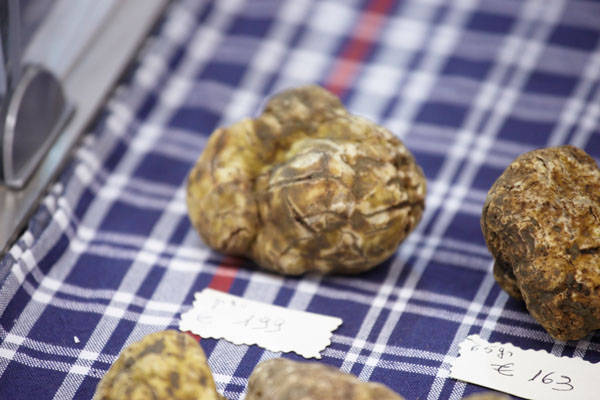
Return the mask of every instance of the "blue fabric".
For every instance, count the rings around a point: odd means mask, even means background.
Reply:
[[[489,255],[478,224],[482,205],[490,185],[517,155],[535,148],[569,143],[584,149],[598,161],[600,156],[600,3],[596,1],[428,0],[245,0],[184,0],[172,3],[159,28],[146,43],[133,70],[106,104],[105,110],[39,208],[26,231],[2,261],[11,270],[0,292],[0,399],[90,399],[99,380],[125,346],[151,332],[177,327],[181,313],[190,309],[194,293],[210,286],[254,300],[341,317],[344,321],[320,360],[365,379],[384,383],[408,399],[456,399],[484,389],[448,378],[451,361],[457,356],[458,344],[469,334],[596,362],[600,361],[600,334],[566,344],[553,340],[527,312],[522,302],[511,299],[493,280]],[[268,96],[286,87],[317,82],[335,91],[351,111],[376,121],[400,136],[422,166],[428,179],[427,207],[421,223],[390,260],[360,276],[342,276],[287,278],[257,271],[249,261],[227,258],[206,248],[189,224],[184,203],[186,174],[200,154],[209,134],[217,127],[257,114]],[[262,360],[275,357],[300,357],[208,339],[201,339],[220,392],[230,399],[242,398],[250,372]]]

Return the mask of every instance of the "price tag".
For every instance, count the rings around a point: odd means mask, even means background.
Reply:
[[[600,365],[590,363],[580,358],[557,357],[545,351],[524,350],[510,344],[490,343],[476,335],[470,335],[459,345],[460,351],[459,357],[453,363],[450,377],[528,399],[565,400],[575,400],[598,399],[598,378],[600,374]]]
[[[195,300],[191,310],[183,314],[178,328],[182,331],[190,331],[205,338],[224,339],[236,344],[256,345],[272,351],[281,352],[294,352],[306,358],[321,358],[320,354],[330,343],[332,332],[342,324],[342,319],[308,312],[294,310],[250,300],[211,289],[206,289],[201,292],[195,294]]]

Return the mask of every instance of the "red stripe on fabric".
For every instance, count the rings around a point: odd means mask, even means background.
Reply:
[[[212,280],[209,284],[208,287],[219,291],[228,292],[233,282],[241,264],[242,260],[238,258],[228,256],[224,258],[219,266],[215,272]]]
[[[357,25],[352,34],[352,39],[347,42],[338,58],[325,82],[325,87],[338,96],[342,97],[354,80],[360,67],[360,62],[367,57],[381,31],[385,19],[384,15],[390,11],[396,2],[395,0],[371,0],[363,12]]]
[[[200,342],[201,338],[200,336],[195,334],[190,331],[184,331],[183,333],[187,334],[192,337],[195,341]]]

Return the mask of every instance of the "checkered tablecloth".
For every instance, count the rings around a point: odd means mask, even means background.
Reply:
[[[492,183],[517,155],[538,147],[571,143],[600,160],[600,1],[535,0],[529,1],[501,0],[181,0],[173,3],[137,58],[136,65],[107,102],[104,113],[76,151],[70,164],[50,190],[24,233],[1,262],[8,274],[0,292],[0,399],[90,399],[99,380],[125,346],[151,332],[177,327],[181,313],[190,309],[195,292],[210,287],[268,303],[340,317],[344,320],[320,361],[367,380],[384,383],[408,399],[455,399],[484,389],[448,378],[449,368],[458,351],[458,344],[469,334],[562,355],[600,361],[600,333],[569,344],[555,341],[528,314],[522,303],[508,297],[493,280],[491,260],[478,225],[483,201]],[[318,82],[337,94],[351,111],[386,126],[404,141],[424,170],[428,180],[427,208],[420,224],[391,259],[369,272],[358,276],[310,276],[287,278],[257,271],[249,261],[225,257],[208,249],[188,223],[184,198],[186,175],[202,150],[208,135],[217,127],[257,114],[268,96],[286,87]],[[242,399],[250,372],[262,360],[296,355],[274,353],[254,346],[237,346],[223,340],[200,339],[220,392],[230,399]]]

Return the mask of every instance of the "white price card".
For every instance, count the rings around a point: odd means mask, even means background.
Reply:
[[[222,292],[210,289],[205,289],[195,294],[192,310],[183,314],[178,328],[182,331],[190,331],[205,338],[225,339],[235,344],[257,345],[266,349],[277,352],[294,352],[305,358],[321,358],[320,352],[330,344],[332,332],[342,324],[342,319],[308,312],[294,310],[250,300]]]
[[[528,399],[561,400],[597,400],[600,396],[598,392],[598,380],[600,376],[600,364],[593,364],[580,358],[558,357],[541,350],[525,350],[508,343],[490,343],[476,335],[470,335],[459,345],[460,351],[459,356],[453,363],[450,377]]]

